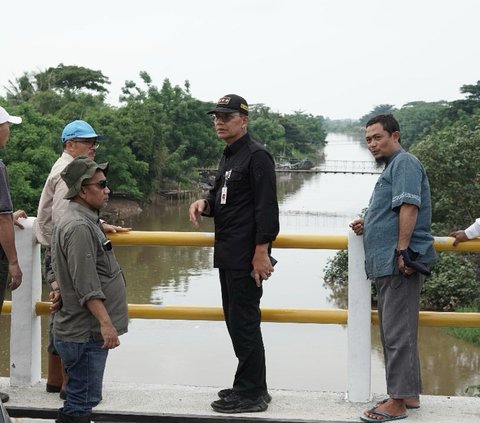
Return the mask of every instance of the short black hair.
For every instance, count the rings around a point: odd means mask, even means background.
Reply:
[[[385,131],[387,131],[391,136],[395,132],[400,132],[400,127],[398,122],[392,114],[380,114],[370,119],[366,124],[366,128],[375,124],[380,123]],[[400,137],[399,140],[400,143]]]

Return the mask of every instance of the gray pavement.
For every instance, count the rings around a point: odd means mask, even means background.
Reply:
[[[262,420],[266,422],[305,421],[310,422],[360,422],[359,416],[372,403],[352,403],[345,401],[343,393],[279,390],[270,390],[273,399],[266,412],[228,416],[215,413],[210,407],[210,403],[215,400],[218,387],[213,387],[149,385],[118,383],[109,382],[104,385],[104,399],[94,411],[100,413],[132,414],[130,421],[142,421],[141,414],[159,416],[154,421],[206,421],[209,416],[216,420],[230,418],[240,421]],[[480,423],[480,398],[466,397],[421,396],[421,410],[409,410],[406,422],[455,423]],[[10,394],[10,401],[5,405],[12,416],[16,410],[28,408],[54,411],[63,405],[57,394],[45,392],[45,381],[27,389],[10,387],[8,378],[0,378],[0,391]],[[44,422],[52,420],[38,419],[12,418],[13,422]],[[385,395],[376,395],[375,400],[383,399]],[[169,419],[161,418],[169,415]]]

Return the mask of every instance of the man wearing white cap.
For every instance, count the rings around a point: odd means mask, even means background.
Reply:
[[[19,265],[15,244],[13,208],[9,188],[7,170],[2,160],[0,158],[0,312],[2,308],[9,272],[11,276],[10,288],[14,290],[19,287],[22,281],[22,272]],[[17,124],[21,123],[22,119],[16,116],[12,116],[2,107],[0,107],[0,149],[5,149],[10,133],[10,124]],[[3,403],[9,400],[8,394],[0,393],[0,398]]]

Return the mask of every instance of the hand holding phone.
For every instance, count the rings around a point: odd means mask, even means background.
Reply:
[[[278,261],[270,255],[269,254],[269,258],[272,266],[273,267],[276,265]],[[255,278],[255,270],[252,270],[252,271],[250,275],[254,280]],[[260,276],[260,281],[262,281],[263,280]]]

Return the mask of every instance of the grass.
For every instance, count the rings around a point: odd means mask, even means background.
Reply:
[[[466,341],[472,343],[476,345],[480,345],[480,328],[448,328],[447,331],[450,334]],[[480,312],[480,306],[472,306],[468,307],[464,307],[454,310],[457,312]]]

